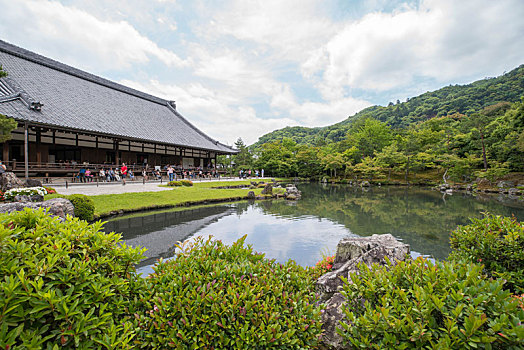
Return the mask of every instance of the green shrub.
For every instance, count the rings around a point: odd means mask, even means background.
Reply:
[[[524,293],[524,226],[514,218],[503,217],[486,214],[483,219],[472,219],[472,224],[465,226],[460,226],[452,233],[450,238],[452,251],[449,259],[458,260],[465,260],[471,262],[484,264],[485,272],[490,276],[497,277],[501,277],[507,280],[507,287],[516,294],[520,294]]]
[[[496,349],[521,349],[524,345],[524,311],[518,307],[518,300],[511,295],[509,291],[503,289],[503,281],[486,279],[482,272],[482,266],[455,262],[443,262],[435,264],[420,258],[386,266],[375,266],[371,269],[361,264],[359,275],[351,274],[351,279],[354,283],[345,283],[342,294],[348,299],[342,310],[348,319],[341,322],[342,328],[338,330],[350,347],[372,349],[469,349],[475,348]]]
[[[74,207],[75,216],[83,220],[90,221],[94,220],[94,203],[92,199],[85,195],[79,194],[75,194],[66,196],[64,197],[71,201]]]
[[[76,218],[63,222],[44,214],[43,210],[35,211],[26,211],[0,215],[0,334],[0,349],[74,349],[116,348],[130,349],[135,336],[132,319],[134,299],[133,290],[143,289],[144,281],[134,273],[134,265],[142,256],[141,250],[117,244],[121,236],[114,233],[107,234],[102,232],[100,222],[89,224]]]
[[[169,186],[173,186],[177,187],[182,186],[182,182],[180,181],[171,181],[166,184]]]
[[[193,182],[189,180],[182,180],[180,181],[183,186],[193,186]]]
[[[144,299],[146,311],[136,317],[143,348],[154,348],[175,347],[179,349],[310,349],[316,344],[320,333],[320,311],[315,305],[315,296],[310,278],[305,269],[291,261],[283,265],[254,252],[250,246],[244,247],[245,237],[228,247],[219,241],[196,239],[195,243],[180,247],[182,251],[173,259],[155,266],[155,272],[148,280],[149,285]]]

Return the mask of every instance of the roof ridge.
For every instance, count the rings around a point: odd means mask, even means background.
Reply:
[[[131,95],[162,105],[169,101],[146,93],[123,85],[110,80],[87,72],[65,64],[44,56],[9,43],[0,39],[0,50],[7,53],[32,62],[76,77]]]

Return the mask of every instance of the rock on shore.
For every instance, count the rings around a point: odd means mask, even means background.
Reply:
[[[322,340],[324,346],[329,349],[344,349],[342,338],[337,334],[336,329],[341,321],[344,317],[341,308],[345,300],[340,292],[343,284],[340,278],[342,275],[351,283],[350,273],[358,272],[358,264],[363,263],[370,267],[374,263],[382,265],[386,265],[385,256],[393,262],[406,260],[405,259],[411,251],[409,245],[399,242],[390,234],[374,235],[367,237],[345,238],[338,243],[333,269],[319,278],[316,284],[316,291],[320,294],[321,302],[325,304],[322,320],[324,334]]]
[[[60,198],[54,198],[41,202],[16,202],[6,203],[0,204],[0,213],[10,213],[16,211],[21,211],[26,208],[35,209],[43,208],[49,215],[60,217],[61,219],[65,219],[67,215],[74,217],[74,208],[72,203],[68,199]]]

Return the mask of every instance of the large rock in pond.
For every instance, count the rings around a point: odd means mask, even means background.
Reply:
[[[255,191],[249,191],[247,195],[247,198],[250,199],[255,199],[256,197],[255,193],[253,192]]]
[[[373,235],[369,237],[357,237],[345,238],[338,243],[337,250],[332,270],[320,277],[316,283],[316,289],[320,296],[321,302],[325,304],[322,316],[322,326],[324,333],[322,340],[323,345],[328,349],[344,349],[343,341],[336,331],[340,321],[344,318],[342,307],[345,301],[344,296],[340,293],[343,283],[340,277],[344,277],[351,283],[350,273],[358,273],[358,264],[363,263],[369,266],[375,264],[386,265],[386,256],[392,263],[405,260],[410,252],[409,245],[399,242],[390,234],[383,235]]]
[[[284,193],[284,197],[289,200],[299,200],[301,197],[301,193],[294,185],[290,184],[286,186],[286,192]]]
[[[25,186],[22,180],[21,180],[12,172],[5,172],[1,174],[0,175],[0,188],[2,192],[15,188],[20,188]]]
[[[68,199],[60,198],[54,198],[49,200],[41,202],[17,202],[0,204],[0,213],[10,213],[16,211],[21,211],[25,208],[29,208],[34,209],[43,208],[49,215],[60,217],[61,219],[65,219],[67,215],[74,216],[74,207],[72,203]]]

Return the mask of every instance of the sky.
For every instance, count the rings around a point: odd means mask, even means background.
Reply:
[[[385,105],[451,84],[463,84],[487,77],[498,76],[524,63],[524,0],[431,0],[409,1],[381,0],[265,0],[261,1],[235,0],[209,1],[185,0],[1,0],[0,39],[89,72],[154,95],[176,101],[178,111],[208,135],[231,146],[240,136],[249,145],[264,134],[286,126],[325,126],[341,121],[370,105]]]

